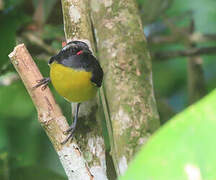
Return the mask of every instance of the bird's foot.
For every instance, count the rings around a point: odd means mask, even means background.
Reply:
[[[74,121],[72,125],[63,133],[68,134],[69,134],[67,138],[61,143],[62,145],[68,142],[68,140],[73,139],[73,137],[75,130],[77,122],[78,116],[78,114],[80,103],[78,103],[76,108],[76,112]]]
[[[62,145],[66,143],[71,139],[72,140],[74,135],[75,129],[75,128],[73,125],[69,127],[64,133],[65,134],[69,134],[67,138],[62,142],[61,143]]]
[[[37,84],[32,88],[35,89],[39,87],[42,86],[41,89],[41,90],[45,90],[47,88],[49,81],[50,83],[50,78],[48,77],[46,78],[44,78],[40,80],[37,80]]]

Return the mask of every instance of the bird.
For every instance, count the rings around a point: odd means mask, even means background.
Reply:
[[[81,103],[92,99],[96,96],[97,90],[101,87],[103,79],[104,74],[99,62],[93,54],[89,47],[85,42],[79,41],[70,41],[62,48],[58,54],[51,57],[48,63],[50,67],[50,72],[49,77],[47,77],[37,81],[37,83],[33,88],[37,88],[41,86],[42,90],[46,89],[50,81],[57,92],[65,99],[70,102],[76,103],[76,110],[73,123],[70,126],[66,131],[66,134],[69,134],[67,138],[61,143],[64,144],[70,139],[72,139],[76,128],[78,118],[79,108]]]

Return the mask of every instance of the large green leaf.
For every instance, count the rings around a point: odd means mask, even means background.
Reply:
[[[191,106],[183,112],[176,116],[159,130],[153,136],[131,164],[128,170],[121,180],[202,180],[212,180],[216,179],[216,154],[215,156],[216,145],[216,89],[213,92],[194,105]]]

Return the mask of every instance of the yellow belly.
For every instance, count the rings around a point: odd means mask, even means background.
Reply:
[[[75,70],[71,68],[67,67],[64,66],[55,62],[53,62],[50,66],[50,75],[51,81],[54,87],[58,93],[66,99],[71,102],[80,102],[87,101],[95,97],[98,88],[90,81],[92,74],[91,72],[87,72],[80,70]]]

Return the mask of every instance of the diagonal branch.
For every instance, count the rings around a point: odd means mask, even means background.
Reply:
[[[59,158],[64,168],[69,180],[92,180],[94,179],[90,172],[88,167],[77,144],[69,142],[63,146],[61,143],[66,137],[63,132],[68,128],[68,124],[65,117],[63,116],[59,107],[56,103],[53,97],[49,88],[48,88],[43,91],[39,88],[35,89],[33,88],[35,85],[37,80],[39,80],[43,78],[41,74],[24,44],[20,44],[14,48],[13,52],[9,53],[9,58],[19,74],[27,90],[30,95],[38,113],[38,119],[41,125],[46,132],[54,147],[59,156]]]

